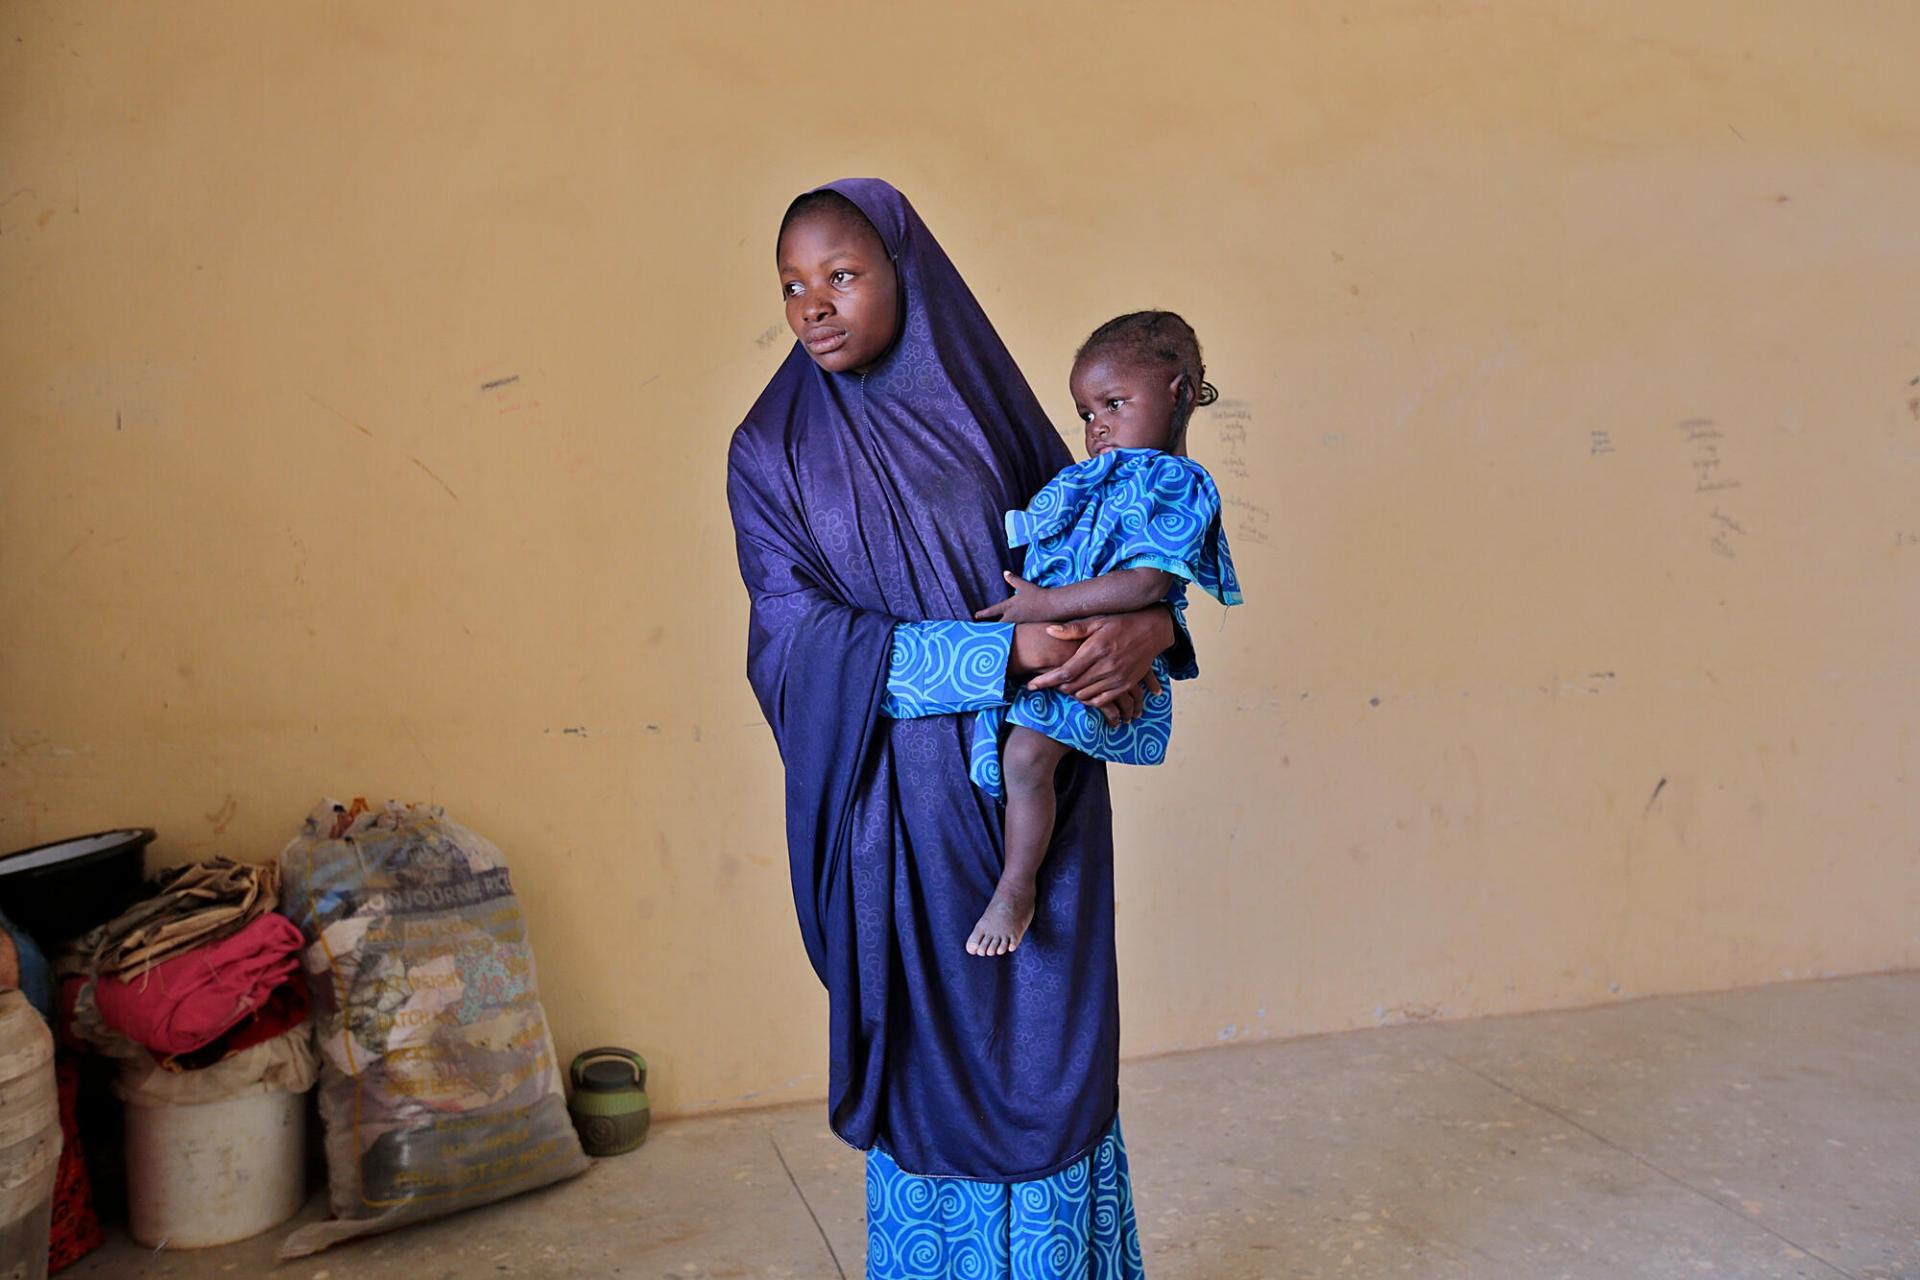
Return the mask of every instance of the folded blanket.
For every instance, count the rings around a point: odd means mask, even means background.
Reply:
[[[163,1057],[201,1049],[255,1013],[278,987],[299,972],[297,953],[304,942],[299,928],[282,915],[263,914],[231,935],[173,956],[129,980],[102,975],[95,985],[95,1004],[107,1025]]]

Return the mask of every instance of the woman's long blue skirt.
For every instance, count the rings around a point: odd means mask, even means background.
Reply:
[[[868,1242],[866,1280],[1143,1280],[1144,1274],[1124,1142],[1117,1117],[1109,1132],[1087,1156],[1047,1178],[1009,1184],[906,1173],[878,1147],[868,1153],[866,1171]]]

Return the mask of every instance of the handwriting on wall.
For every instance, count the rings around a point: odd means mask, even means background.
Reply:
[[[526,426],[538,425],[538,412],[541,403],[527,394],[519,372],[509,372],[500,362],[491,362],[474,369],[470,376],[482,380],[479,387],[480,393],[489,397],[496,406],[496,416],[524,413],[528,415]]]
[[[1251,479],[1250,471],[1245,454],[1252,422],[1251,408],[1246,401],[1235,399],[1223,399],[1211,408],[1211,416],[1221,447],[1221,453],[1214,465],[1219,476],[1242,480]]]
[[[1208,462],[1223,490],[1223,502],[1232,536],[1247,541],[1265,544],[1270,538],[1271,512],[1246,496],[1248,486],[1233,483],[1251,481],[1252,473],[1247,450],[1254,417],[1249,402],[1237,399],[1223,399],[1211,408],[1211,417],[1220,446],[1219,455]]]
[[[1727,433],[1710,418],[1691,418],[1676,424],[1689,450],[1689,465],[1694,474],[1694,493],[1702,496],[1708,545],[1717,554],[1729,560],[1737,559],[1736,540],[1746,536],[1747,530],[1728,507],[1726,498],[1714,496],[1741,489],[1741,482],[1727,469],[1724,449]]]
[[[1270,540],[1271,511],[1244,498],[1229,495],[1224,497],[1223,504],[1231,513],[1234,536],[1244,540],[1264,544]]]

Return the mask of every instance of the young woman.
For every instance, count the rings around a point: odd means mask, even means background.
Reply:
[[[1133,1277],[1142,1274],[1117,1110],[1118,1008],[1113,931],[1111,815],[1103,763],[1076,755],[1061,768],[1056,820],[1036,914],[1024,945],[1004,963],[984,964],[958,947],[998,880],[1003,856],[998,806],[968,778],[973,712],[1005,703],[1010,681],[1067,692],[1118,724],[1140,714],[1154,658],[1187,642],[1166,605],[1059,625],[973,621],[974,613],[1004,596],[1009,559],[1001,513],[1024,505],[1070,459],[984,313],[907,200],[883,181],[850,179],[801,197],[789,210],[778,243],[779,282],[797,343],[732,438],[728,482],[740,563],[751,605],[747,671],[785,762],[791,881],[807,955],[830,993],[829,1121],[841,1138],[868,1153],[868,1276]]]

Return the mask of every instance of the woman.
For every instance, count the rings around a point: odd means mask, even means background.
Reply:
[[[741,570],[751,601],[748,673],[785,761],[790,868],[803,941],[830,1000],[829,1120],[835,1132],[868,1155],[868,1276],[1136,1277],[1141,1268],[1117,1113],[1118,1007],[1113,934],[1111,818],[1104,766],[1083,758],[1063,769],[1057,826],[1041,882],[1041,908],[1020,950],[991,960],[967,954],[963,941],[1001,872],[1001,826],[995,806],[968,778],[971,711],[1002,702],[1010,678],[1063,689],[1117,720],[1137,716],[1153,658],[1185,637],[1165,607],[1053,627],[963,621],[1005,594],[1003,511],[1023,506],[1069,457],[977,302],[903,196],[879,180],[845,180],[800,197],[784,221],[777,251],[789,321],[800,339],[732,439],[728,482]]]

